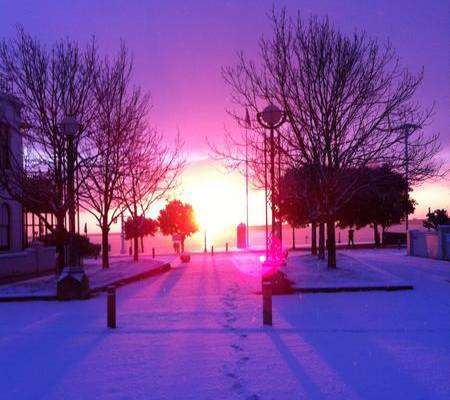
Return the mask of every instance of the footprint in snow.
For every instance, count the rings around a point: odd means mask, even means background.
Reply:
[[[241,366],[245,364],[245,363],[249,361],[250,358],[246,356],[242,357],[238,360],[238,365]]]
[[[238,344],[234,343],[229,346],[232,347],[234,350],[239,351],[243,351],[243,348]]]

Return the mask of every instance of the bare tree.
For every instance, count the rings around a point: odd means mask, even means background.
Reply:
[[[81,171],[82,188],[81,193],[84,208],[95,217],[102,232],[102,268],[109,268],[109,249],[108,236],[111,225],[123,210],[123,203],[120,193],[125,176],[128,172],[127,166],[128,155],[135,151],[132,147],[135,143],[134,136],[146,115],[148,108],[148,96],[142,93],[139,87],[131,87],[132,61],[123,45],[114,61],[105,58],[98,66],[93,81],[93,87],[97,112],[92,124],[88,143],[97,155],[89,167]]]
[[[24,160],[20,157],[11,160],[11,168],[1,175],[1,183],[8,190],[8,195],[31,208],[56,236],[58,259],[58,267],[62,268],[64,264],[64,222],[68,208],[66,167],[68,140],[62,131],[60,123],[66,116],[76,117],[83,128],[76,133],[74,140],[78,155],[75,170],[81,169],[89,152],[84,146],[86,136],[95,112],[91,89],[96,58],[96,48],[93,40],[83,49],[75,42],[67,40],[58,41],[48,48],[18,27],[16,36],[9,40],[1,40],[0,45],[0,72],[12,85],[12,94],[20,101],[22,122],[21,130],[24,148]],[[56,229],[46,219],[47,211],[56,216]],[[50,186],[36,190],[36,181],[44,180],[50,182]]]
[[[425,136],[420,130],[427,125],[432,110],[424,110],[415,99],[415,94],[422,81],[422,73],[415,76],[402,68],[392,46],[369,39],[362,31],[347,36],[335,28],[328,19],[311,18],[305,23],[299,15],[292,20],[283,9],[280,13],[272,12],[273,35],[270,39],[262,38],[260,42],[260,58],[257,64],[239,53],[237,65],[224,69],[224,79],[229,86],[236,109],[229,111],[242,126],[241,115],[244,108],[257,112],[268,103],[278,104],[285,112],[288,123],[280,132],[284,168],[292,167],[313,166],[317,172],[317,189],[321,196],[317,204],[321,222],[327,223],[328,267],[336,267],[335,235],[335,221],[340,208],[365,184],[359,172],[362,168],[375,165],[388,165],[394,170],[403,170],[407,160],[416,183],[434,175],[440,170],[434,158],[439,149],[438,135]],[[260,176],[261,138],[255,131],[252,144],[255,175]],[[237,166],[245,161],[235,145],[231,150],[221,151]],[[403,156],[405,124],[413,128],[408,132],[410,146],[415,149],[406,160]],[[234,137],[228,141],[243,149],[244,139]]]
[[[125,165],[126,171],[120,190],[122,202],[126,211],[130,214],[133,221],[140,221],[154,204],[165,197],[176,186],[178,177],[184,165],[184,160],[181,154],[181,145],[178,136],[172,149],[164,141],[163,135],[154,129],[147,127],[147,122],[142,120],[134,135],[130,144],[129,150],[126,154],[126,161]],[[138,237],[133,238],[133,260],[137,263],[139,248]]]

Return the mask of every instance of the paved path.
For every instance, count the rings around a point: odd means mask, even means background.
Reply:
[[[415,291],[386,293],[350,293],[279,296],[274,299],[274,328],[261,328],[261,298],[253,293],[259,288],[257,255],[239,255],[195,256],[190,264],[177,266],[171,272],[120,289],[118,293],[118,330],[108,331],[105,327],[105,295],[84,302],[56,303],[0,304],[0,399],[224,399],[387,399],[401,397],[411,399],[447,399],[450,394],[450,295],[449,271],[440,263],[427,268],[421,260],[415,267],[401,254],[362,252],[354,255],[367,262],[374,262],[393,273],[414,279]]]

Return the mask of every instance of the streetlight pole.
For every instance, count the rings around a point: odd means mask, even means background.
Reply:
[[[126,253],[125,246],[125,232],[124,219],[124,215],[122,211],[121,216],[121,243],[120,254],[123,255]]]
[[[415,131],[421,128],[421,125],[416,124],[412,123],[406,123],[394,129],[403,131],[404,139],[404,145],[405,179],[406,183],[405,204],[405,231],[408,236],[409,222],[409,215],[408,211],[409,197],[409,136]]]
[[[269,130],[270,133],[269,138],[270,182],[271,212],[272,210],[271,223],[271,233],[270,248],[268,252],[266,247],[266,259],[263,265],[262,282],[263,310],[263,325],[272,325],[272,279],[281,255],[281,249],[277,248],[280,245],[281,231],[277,225],[277,193],[275,169],[276,154],[275,137],[275,130],[283,124],[285,120],[285,114],[273,104],[269,104],[262,112],[257,113],[257,119],[261,126]],[[267,193],[267,169],[266,158],[267,140],[265,135],[264,139],[265,181],[265,193]],[[267,212],[266,215],[266,245],[269,241],[267,235]],[[266,196],[266,208],[267,206],[267,194]]]
[[[278,196],[280,195],[279,191],[281,179],[281,156],[282,158],[281,151],[281,135],[282,134],[278,133],[278,142],[277,146],[278,150]],[[278,217],[279,240],[279,244],[282,251],[283,236],[282,225],[282,219]]]
[[[79,261],[79,255],[75,243],[75,234],[76,228],[75,217],[76,213],[75,172],[75,165],[77,156],[77,152],[75,146],[75,136],[79,131],[81,126],[74,117],[66,117],[61,124],[62,130],[67,140],[67,192],[69,236],[69,243],[68,260],[66,260],[66,266],[58,279],[57,286],[57,294],[58,298],[67,300],[88,297],[89,285],[88,279]]]
[[[76,121],[66,119],[64,122],[65,132],[67,139],[67,187],[69,226],[69,268],[73,268],[77,266],[78,262],[75,250],[75,191],[74,176],[76,152],[74,146],[74,136],[79,127]]]
[[[249,246],[249,190],[248,163],[248,130],[251,126],[250,117],[247,109],[246,108],[245,129],[245,176],[246,198],[246,248],[250,247]]]
[[[269,256],[269,246],[268,221],[268,188],[267,165],[267,136],[265,132],[264,133],[264,178],[265,212],[265,259],[267,260]]]
[[[405,141],[405,171],[406,189],[406,193],[405,197],[406,197],[405,211],[406,215],[405,226],[406,233],[408,236],[409,224],[409,215],[408,211],[409,197],[409,151],[408,147],[409,133],[409,127],[407,127],[405,131],[404,139]]]

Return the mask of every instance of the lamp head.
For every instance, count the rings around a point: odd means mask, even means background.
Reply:
[[[275,126],[280,122],[283,117],[283,113],[279,108],[272,104],[269,104],[260,114],[261,118],[264,122],[266,124],[271,127]]]
[[[68,136],[74,137],[80,128],[81,124],[77,121],[75,117],[70,116],[66,116],[61,123],[63,133]]]

